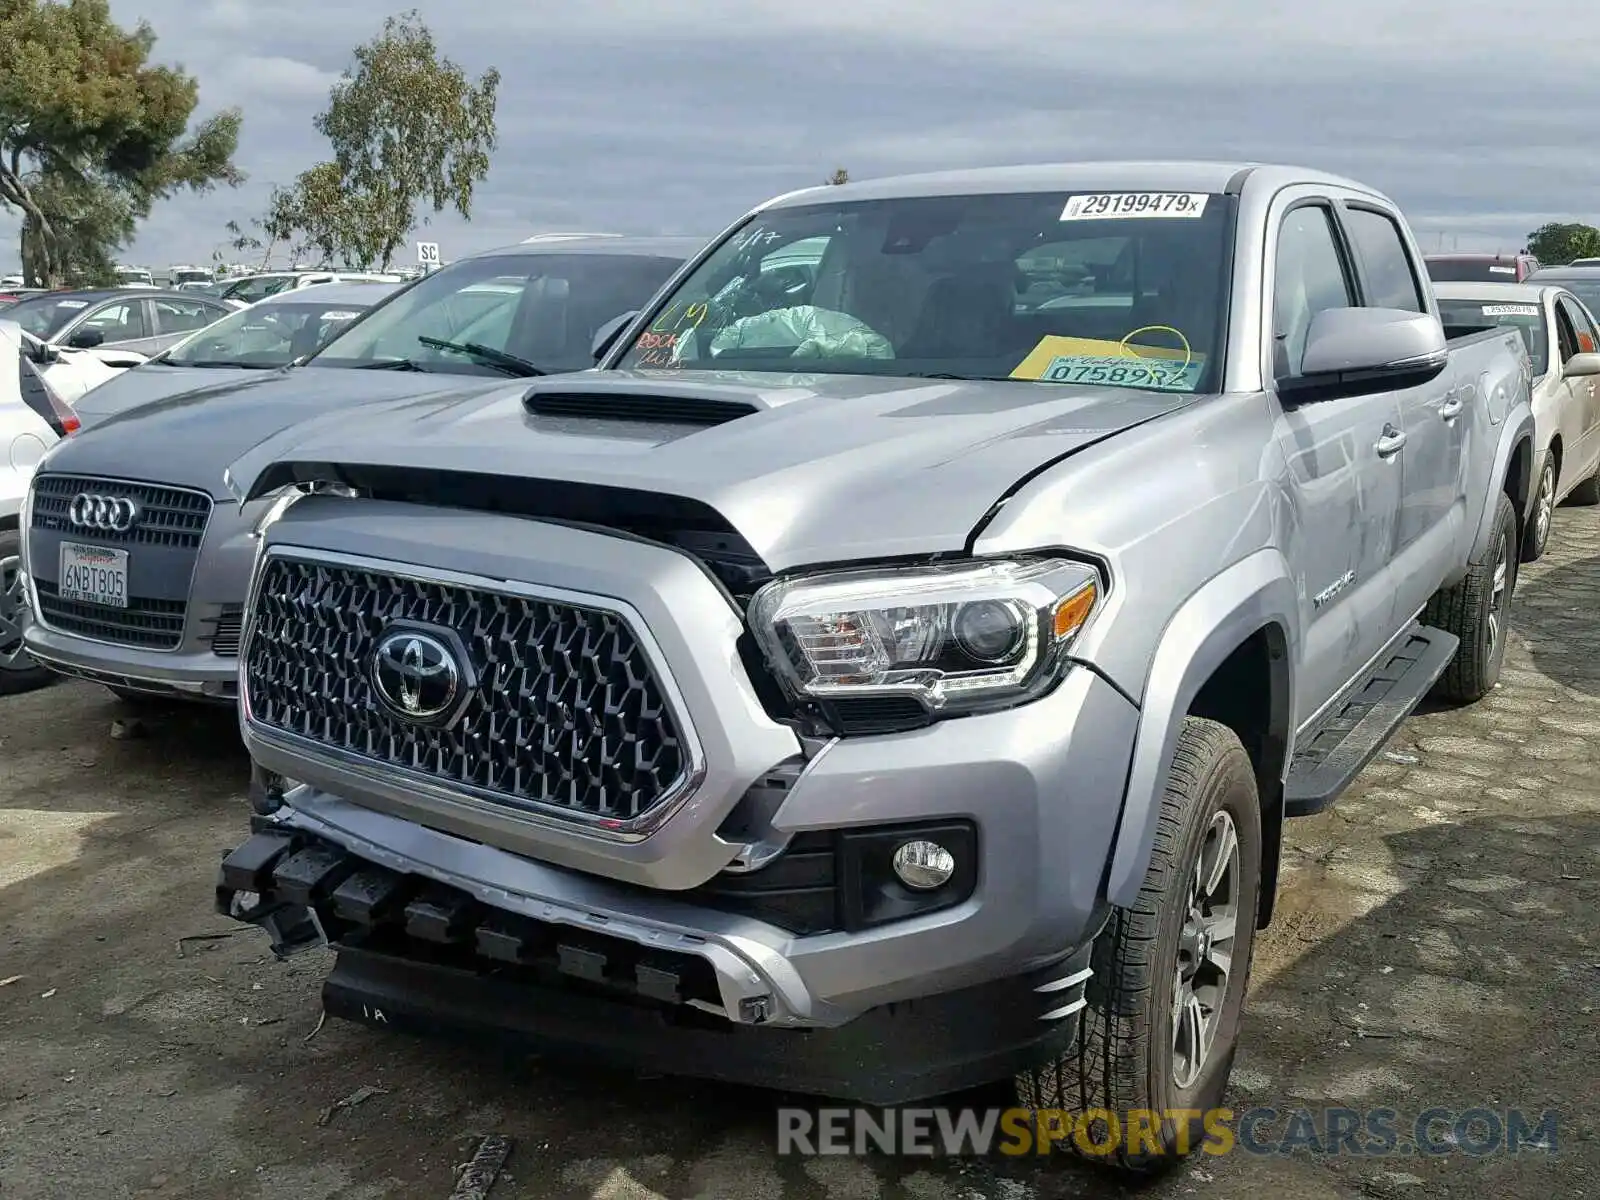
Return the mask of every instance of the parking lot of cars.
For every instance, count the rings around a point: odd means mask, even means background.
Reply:
[[[0,901],[0,1101],[0,1190],[27,1195],[476,1196],[461,1160],[504,1139],[493,1194],[550,1197],[1057,1197],[1112,1194],[1187,1160],[1148,1194],[1258,1196],[1570,1194],[1582,1171],[1600,968],[1591,932],[1600,856],[1600,512],[1600,339],[1578,266],[1551,280],[1535,261],[1425,264],[1402,213],[1365,184],[1300,168],[1141,162],[962,172],[816,188],[757,207],[715,241],[573,237],[467,258],[409,284],[308,282],[195,331],[75,403],[48,377],[67,349],[16,330],[20,412],[50,431],[0,518]],[[1054,1155],[951,1157],[775,1154],[775,1128],[821,1095],[860,1105],[1020,1106],[1074,1119]],[[194,295],[143,289],[110,296],[129,311]]]

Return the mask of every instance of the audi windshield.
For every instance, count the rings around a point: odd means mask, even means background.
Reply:
[[[1218,379],[1234,198],[1215,193],[995,194],[825,203],[763,212],[730,236],[666,298],[615,365],[634,369],[833,373],[1095,384],[1192,392],[1213,390]]]

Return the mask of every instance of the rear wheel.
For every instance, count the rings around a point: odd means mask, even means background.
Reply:
[[[1494,530],[1486,553],[1459,583],[1436,594],[1423,612],[1423,623],[1457,635],[1461,643],[1451,663],[1432,690],[1434,697],[1456,703],[1473,703],[1491,691],[1498,678],[1504,658],[1512,599],[1518,575],[1516,516],[1510,499],[1502,493],[1498,498]]]
[[[0,534],[0,695],[13,694],[37,689],[53,681],[54,674],[37,663],[25,652],[21,631],[27,603],[22,584],[23,573],[20,555],[20,534],[15,530],[2,530]]]
[[[1017,1077],[1021,1103],[1036,1110],[1064,1110],[1077,1119],[1072,1136],[1057,1143],[1076,1155],[1138,1174],[1160,1174],[1200,1148],[1205,1138],[1203,1113],[1220,1106],[1229,1078],[1247,990],[1260,885],[1261,813],[1253,769],[1237,736],[1223,725],[1193,717],[1186,719],[1161,805],[1152,857],[1136,905],[1116,912],[1095,943],[1079,1042],[1061,1061]],[[1084,1115],[1096,1109],[1111,1115],[1104,1128],[1083,1127]],[[1198,1113],[1179,1124],[1158,1114],[1187,1109]],[[1140,1112],[1158,1115],[1139,1128]]]

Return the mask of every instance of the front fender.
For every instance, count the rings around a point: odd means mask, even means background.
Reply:
[[[1286,745],[1284,772],[1293,753],[1294,673],[1288,666],[1298,660],[1300,640],[1298,595],[1286,563],[1277,549],[1263,549],[1234,564],[1199,588],[1178,609],[1161,634],[1146,683],[1127,786],[1107,880],[1107,899],[1121,908],[1135,905],[1151,856],[1161,801],[1184,720],[1204,683],[1242,643],[1266,627],[1278,625],[1286,643],[1285,685],[1275,697],[1273,719]]]
[[[1468,559],[1477,563],[1488,551],[1493,535],[1498,496],[1504,491],[1511,495],[1518,514],[1519,528],[1528,518],[1534,498],[1532,485],[1535,420],[1530,404],[1524,399],[1512,408],[1503,426],[1490,473],[1483,486],[1483,501]]]

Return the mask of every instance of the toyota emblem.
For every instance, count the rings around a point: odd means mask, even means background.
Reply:
[[[76,527],[106,532],[125,533],[130,531],[138,524],[142,511],[138,503],[130,498],[86,493],[80,493],[72,499],[68,513],[69,521]]]
[[[463,692],[464,669],[456,653],[444,639],[416,629],[401,628],[387,633],[375,646],[370,675],[379,699],[395,715],[412,722],[422,723],[436,721],[452,712]]]

